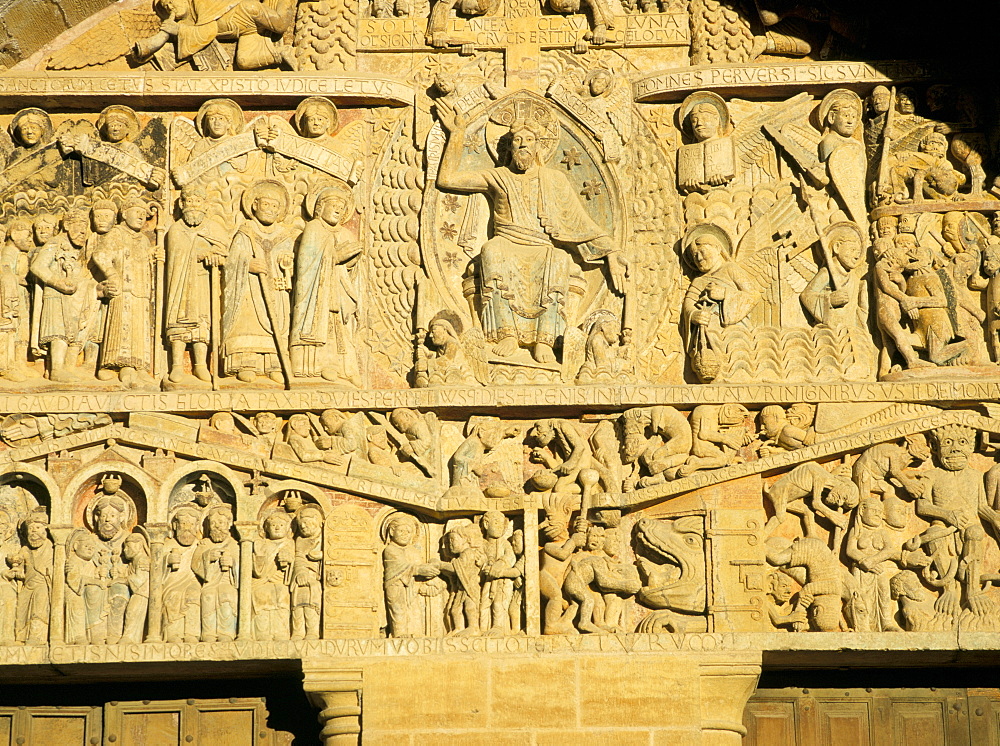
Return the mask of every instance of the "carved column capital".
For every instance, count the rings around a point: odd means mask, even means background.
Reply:
[[[49,525],[48,529],[54,543],[58,546],[65,546],[69,539],[75,528],[72,526],[53,526]]]
[[[708,746],[739,746],[747,732],[743,724],[743,715],[746,704],[756,687],[761,670],[761,653],[731,654],[713,660],[702,662],[698,665],[701,693],[702,729],[702,743]]]
[[[320,710],[318,718],[322,726],[321,739],[324,746],[356,746],[359,742],[361,730],[360,718],[361,714],[362,670],[358,669],[343,668],[312,664],[303,659],[304,689],[311,703]]]

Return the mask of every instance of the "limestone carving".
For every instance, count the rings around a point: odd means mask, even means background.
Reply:
[[[624,294],[627,260],[608,233],[591,219],[565,176],[548,165],[560,127],[545,104],[522,97],[501,105],[491,120],[508,131],[497,146],[506,154],[493,169],[469,171],[460,168],[461,151],[469,124],[464,114],[440,109],[439,117],[450,134],[436,183],[444,191],[485,194],[492,205],[494,233],[481,250],[476,293],[482,329],[497,361],[516,361],[519,348],[529,348],[534,363],[548,367],[556,363],[555,347],[563,344],[566,327],[585,285],[572,257],[576,255],[589,264],[606,260],[612,289]],[[553,248],[553,242],[574,249]]]

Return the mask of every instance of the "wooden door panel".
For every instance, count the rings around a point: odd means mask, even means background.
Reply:
[[[870,703],[865,701],[858,702],[832,701],[817,698],[815,702],[819,729],[819,743],[823,746],[872,746]]]
[[[794,702],[790,701],[751,701],[748,705],[743,723],[748,730],[747,746],[796,746],[796,722]]]
[[[811,689],[789,688],[758,691],[750,700],[745,713],[744,724],[748,731],[743,746],[755,746],[793,744],[797,746],[995,746],[1000,746],[1000,690],[976,690],[979,696],[970,698],[966,689]]]

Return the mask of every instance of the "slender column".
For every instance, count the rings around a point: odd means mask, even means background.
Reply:
[[[150,540],[150,591],[148,615],[148,630],[146,640],[150,642],[162,642],[162,603],[164,563],[163,552],[163,546],[167,533],[167,528],[165,524],[146,525]]]
[[[539,574],[538,508],[536,494],[529,494],[525,499],[525,505],[523,515],[523,525],[525,553],[523,586],[524,590],[525,616],[526,632],[528,636],[537,636],[541,634],[541,624]]]
[[[49,526],[49,532],[52,537],[54,546],[50,598],[49,644],[62,644],[65,640],[64,623],[66,556],[66,544],[73,531],[73,527],[55,527]]]
[[[238,630],[237,639],[244,640],[253,639],[253,625],[251,605],[252,595],[252,581],[253,542],[257,529],[257,524],[250,522],[237,522],[235,526],[240,542],[240,556],[238,602]]]

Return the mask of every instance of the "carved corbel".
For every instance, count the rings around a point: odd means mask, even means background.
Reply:
[[[322,727],[320,738],[324,746],[358,746],[361,732],[362,671],[358,669],[345,669],[314,665],[303,659],[304,689],[311,703],[320,710],[318,719]]]
[[[749,698],[754,691],[761,671],[760,653],[742,656],[727,655],[725,659],[700,663],[699,670],[702,716],[701,724],[702,743],[708,746],[739,746],[747,732],[743,724],[743,713]]]

